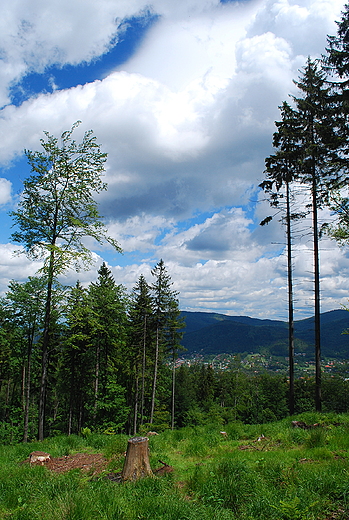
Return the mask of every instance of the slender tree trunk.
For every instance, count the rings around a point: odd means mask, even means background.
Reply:
[[[136,368],[135,391],[134,402],[134,411],[133,430],[133,435],[136,435],[137,429],[138,408],[139,392],[139,382],[138,369],[138,365]]]
[[[143,425],[144,419],[144,411],[145,389],[145,378],[146,356],[146,346],[147,324],[147,317],[145,314],[144,318],[143,337],[143,349],[142,370],[142,378],[141,399],[141,403],[140,424]]]
[[[48,273],[47,289],[44,324],[42,347],[41,377],[39,396],[39,408],[38,431],[38,440],[43,442],[44,438],[45,409],[48,366],[48,361],[49,345],[50,333],[51,311],[52,289],[53,283],[54,261],[54,253],[53,250],[50,254]]]
[[[68,435],[71,435],[72,431],[73,418],[74,410],[74,400],[76,403],[77,397],[77,395],[75,395],[75,373],[76,359],[75,352],[74,350],[71,354],[70,359],[70,382],[69,403],[68,426]]]
[[[292,266],[292,246],[291,223],[290,200],[290,191],[289,184],[287,181],[286,186],[286,214],[287,236],[287,254],[288,276],[288,303],[289,325],[289,381],[289,412],[292,416],[294,412],[295,397],[294,384],[294,323],[293,300],[293,289]]]
[[[171,417],[171,429],[174,430],[175,414],[175,354],[174,352],[173,359],[172,378],[172,388]]]
[[[317,212],[317,182],[315,168],[313,166],[312,196],[313,216],[313,238],[314,260],[314,277],[315,317],[314,315],[315,323],[315,406],[317,411],[321,412],[322,407],[321,384],[321,340],[320,307],[320,280],[319,257],[318,217]]]
[[[72,408],[71,404],[69,408],[68,423],[68,428],[67,435],[70,436],[72,431]]]
[[[96,350],[96,359],[95,372],[94,393],[94,402],[93,421],[95,425],[97,414],[98,393],[99,391],[99,382],[100,362],[100,346],[98,343]]]
[[[21,388],[21,394],[22,408],[23,414],[25,411],[25,397],[26,379],[26,363],[24,362],[22,366]]]
[[[156,389],[157,381],[158,364],[159,350],[159,324],[157,324],[156,335],[156,344],[155,353],[154,368],[153,383],[152,394],[151,405],[150,424],[152,424],[153,423],[155,404]]]
[[[39,411],[38,434],[38,440],[42,441],[44,438],[45,406],[46,400],[47,370],[48,372],[48,353],[49,335],[49,331],[51,308],[52,281],[48,283],[47,297],[46,300],[45,316],[43,338],[42,352],[41,367],[41,376],[39,396]]]
[[[32,348],[32,344],[33,342],[31,338],[29,341],[27,359],[27,374],[26,379],[25,400],[24,419],[23,438],[23,442],[28,442],[29,413],[30,402],[31,380],[31,370]]]
[[[78,418],[78,432],[80,432],[82,427],[83,408],[83,405],[81,400],[80,403]]]
[[[6,391],[5,408],[5,419],[7,423],[9,419],[9,409],[10,395],[11,379],[9,376],[7,383]]]

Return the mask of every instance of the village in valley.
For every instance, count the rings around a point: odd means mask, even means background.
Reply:
[[[182,365],[191,366],[204,364],[211,367],[216,371],[241,371],[250,374],[259,374],[267,372],[287,375],[289,371],[289,357],[273,356],[268,354],[252,353],[236,354],[220,354],[213,356],[205,356],[198,354],[191,355],[187,357],[183,356],[179,357],[176,361],[176,368]],[[335,358],[331,359],[326,358],[322,360],[322,372],[343,377],[344,379],[349,378],[349,361]],[[308,359],[305,353],[296,353],[294,362],[296,377],[300,377],[314,376],[315,372],[315,365],[314,360]]]

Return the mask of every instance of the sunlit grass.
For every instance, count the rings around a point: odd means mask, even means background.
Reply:
[[[149,439],[151,465],[153,469],[160,467],[162,461],[174,467],[173,473],[160,477],[147,478],[134,483],[116,483],[105,478],[105,472],[98,477],[91,478],[77,470],[62,474],[51,473],[47,468],[23,463],[31,451],[43,449],[55,457],[82,452],[103,454],[110,462],[107,472],[121,472],[128,436],[95,434],[54,437],[43,442],[0,447],[0,519],[23,520],[136,520],[141,519],[158,520],[321,520],[329,517],[331,511],[345,511],[340,518],[348,518],[349,476],[349,415],[303,414],[296,419],[312,425],[318,423],[322,425],[306,430],[291,427],[291,418],[264,425],[246,425],[238,422],[225,425],[226,437],[221,434],[219,425],[209,425],[172,431],[167,430]]]

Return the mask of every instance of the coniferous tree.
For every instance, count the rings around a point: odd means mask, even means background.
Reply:
[[[185,365],[182,365],[178,368],[176,376],[175,397],[174,401],[176,422],[177,427],[182,427],[188,425],[188,416],[190,415],[190,411],[195,408],[196,404],[195,391],[195,383],[193,375],[193,370],[189,367]]]
[[[71,288],[66,307],[65,317],[66,321],[66,328],[63,351],[61,358],[59,376],[59,382],[61,389],[61,393],[67,396],[68,417],[67,432],[69,436],[74,430],[77,434],[81,429],[84,423],[86,416],[89,393],[89,384],[93,377],[92,340],[92,311],[88,297],[87,289],[84,289],[78,281],[75,287]]]
[[[94,423],[96,424],[99,409],[110,409],[110,397],[108,393],[114,394],[119,392],[124,393],[118,385],[118,377],[123,365],[123,353],[126,343],[127,301],[124,287],[116,284],[109,268],[103,263],[98,272],[98,280],[89,286],[89,299],[92,312],[92,342],[95,354],[93,391],[94,395],[93,414]]]
[[[278,131],[273,134],[273,145],[276,149],[276,153],[270,156],[265,160],[266,168],[265,172],[267,179],[260,184],[260,187],[268,194],[270,205],[279,211],[283,201],[285,201],[285,207],[282,209],[284,214],[280,220],[285,224],[286,232],[287,254],[288,298],[289,351],[289,411],[292,416],[294,412],[294,315],[293,290],[292,253],[292,221],[302,217],[304,213],[294,213],[291,209],[291,186],[297,177],[297,164],[299,160],[301,152],[298,136],[299,129],[296,112],[285,101],[280,108],[282,120],[275,123]],[[273,217],[269,216],[262,221],[261,225],[267,224]]]
[[[315,406],[317,410],[321,411],[321,370],[320,321],[320,280],[318,211],[329,201],[332,193],[342,181],[341,173],[341,150],[343,143],[343,118],[338,107],[339,101],[319,64],[309,59],[299,80],[295,82],[300,92],[300,97],[293,96],[294,108],[285,103],[282,108],[282,121],[277,123],[278,131],[274,135],[274,145],[278,148],[277,153],[266,160],[268,180],[261,184],[271,195],[271,204],[278,204],[280,199],[279,190],[281,186],[286,186],[286,219],[289,255],[291,250],[291,221],[289,193],[290,182],[294,180],[309,187],[311,200],[309,206],[312,218],[314,277],[315,353],[316,379]],[[289,299],[289,312],[293,321],[293,307]],[[289,282],[291,278],[291,256],[289,256]],[[294,409],[294,401],[291,394],[290,410]],[[290,331],[290,355],[293,350]],[[292,296],[292,288],[289,284],[289,298]],[[294,371],[290,364],[290,371]],[[293,387],[293,377],[291,382]]]
[[[342,125],[342,117],[338,110],[338,99],[331,95],[332,91],[326,80],[326,76],[317,63],[309,59],[299,80],[295,83],[300,91],[301,97],[293,97],[298,120],[298,139],[302,152],[297,164],[297,178],[301,183],[309,186],[311,195],[311,202],[314,270],[314,296],[315,336],[315,359],[316,381],[315,402],[316,410],[321,412],[321,357],[320,334],[320,277],[318,212],[328,200],[330,192],[338,186],[341,172],[338,168],[339,156],[338,152],[342,143],[341,129]]]
[[[178,357],[178,353],[180,350],[184,350],[180,342],[183,336],[183,329],[185,326],[184,318],[181,318],[179,307],[179,303],[177,299],[178,292],[173,292],[168,311],[168,321],[166,333],[166,340],[167,352],[170,357],[172,368],[171,402],[171,428],[174,429],[175,423],[175,399],[176,391],[175,393],[176,381],[176,361]]]
[[[345,93],[347,92],[347,88],[349,76],[349,4],[345,4],[340,22],[336,22],[338,28],[336,36],[328,36],[327,39],[328,43],[327,54],[324,58],[325,66],[332,72],[344,81],[340,85],[343,89],[344,98],[347,99]]]
[[[25,389],[23,387],[23,373],[20,369],[24,366],[24,361],[27,339],[23,328],[16,323],[12,318],[12,312],[8,308],[8,301],[4,298],[0,298],[0,417],[2,421],[18,426],[18,431],[23,433],[23,428],[18,425],[23,425],[23,416],[22,409]]]
[[[341,116],[341,124],[339,128],[339,134],[341,135],[340,154],[337,158],[337,169],[340,170],[340,180],[336,190],[330,192],[328,203],[330,209],[337,217],[336,222],[330,225],[326,224],[325,229],[329,235],[341,244],[347,244],[349,241],[349,208],[348,185],[349,153],[348,124],[349,106],[349,4],[345,4],[341,19],[337,24],[338,28],[337,35],[327,37],[328,42],[327,53],[323,58],[325,68],[329,73],[330,79],[334,94],[338,100],[337,105],[337,111]]]
[[[22,378],[24,423],[23,432],[23,441],[27,442],[28,438],[29,416],[29,410],[31,394],[32,364],[33,356],[38,353],[33,351],[36,347],[42,329],[45,309],[45,300],[46,280],[42,277],[29,277],[28,281],[21,283],[12,280],[9,284],[9,289],[6,294],[5,300],[8,313],[12,322],[22,329],[25,340],[22,364]]]
[[[146,382],[147,362],[149,356],[154,335],[153,333],[152,312],[152,299],[150,287],[145,278],[142,274],[132,292],[129,317],[129,329],[128,340],[129,344],[128,351],[129,374],[131,375],[132,386],[133,404],[132,408],[133,412],[133,419],[132,423],[133,431],[136,435],[139,415],[141,426],[144,421]]]
[[[179,316],[177,312],[178,307],[177,292],[171,289],[172,284],[170,275],[169,275],[162,258],[150,273],[156,278],[152,285],[153,297],[153,310],[155,338],[153,366],[153,375],[150,418],[150,423],[153,423],[155,406],[156,392],[158,380],[158,372],[159,366],[166,354],[166,348],[174,339],[170,337],[177,329],[182,327],[182,323],[177,327]],[[175,350],[178,344],[177,340],[172,344]]]

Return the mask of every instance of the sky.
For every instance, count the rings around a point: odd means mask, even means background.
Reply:
[[[23,150],[39,150],[44,130],[58,137],[78,120],[83,121],[73,135],[78,142],[85,131],[92,129],[108,158],[104,180],[108,183],[108,190],[96,197],[110,235],[119,241],[124,253],[120,254],[87,241],[96,262],[90,270],[77,273],[68,270],[61,280],[73,286],[78,278],[84,285],[96,279],[98,269],[103,261],[107,263],[117,283],[131,290],[142,273],[151,284],[151,270],[162,257],[173,282],[173,289],[179,291],[180,310],[213,312],[270,319],[287,319],[287,280],[284,230],[277,217],[264,228],[258,224],[271,210],[258,186],[264,177],[264,159],[273,152],[272,138],[281,103],[298,90],[294,84],[309,55],[315,59],[324,53],[327,35],[335,34],[344,4],[344,0],[155,0],[149,3],[138,0],[4,0],[0,22],[0,293],[5,294],[10,279],[22,281],[36,274],[39,264],[14,253],[20,247],[11,242],[12,222],[8,212],[16,208],[24,179],[31,174]],[[320,241],[322,313],[346,305],[349,297],[349,272],[348,251],[326,237]],[[294,245],[295,317],[299,319],[313,315],[312,246],[306,221],[297,228]]]

